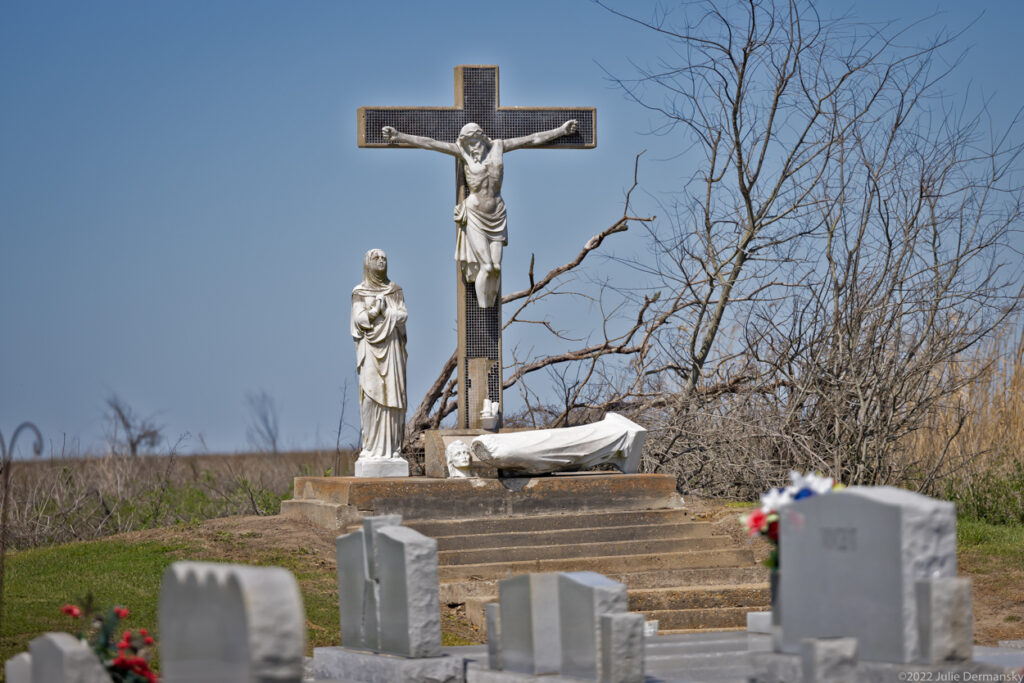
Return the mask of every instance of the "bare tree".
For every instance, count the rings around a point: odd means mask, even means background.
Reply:
[[[251,447],[257,450],[277,454],[279,450],[279,423],[277,406],[272,396],[262,389],[258,392],[247,392],[246,397],[246,402],[249,412],[250,421],[247,430],[247,439]]]
[[[531,325],[544,329],[565,348],[557,352],[525,353],[521,355],[512,349],[513,363],[506,367],[504,389],[520,388],[535,422],[553,426],[571,423],[574,418],[593,414],[631,402],[638,403],[646,396],[647,374],[641,370],[658,333],[683,305],[680,297],[662,298],[657,291],[634,292],[609,287],[606,282],[597,282],[588,287],[578,287],[585,261],[601,248],[609,237],[627,231],[631,222],[643,224],[654,220],[653,216],[631,215],[630,197],[637,186],[640,154],[636,156],[633,172],[633,183],[625,197],[623,214],[609,226],[590,237],[573,258],[536,280],[531,259],[527,287],[503,296],[502,304],[508,312],[503,327]],[[409,421],[407,440],[411,441],[425,429],[437,427],[457,406],[455,373],[456,356],[453,352]],[[553,324],[550,316],[540,312],[543,304],[551,300],[568,298],[597,309],[592,332],[580,339]],[[524,385],[524,378],[540,371],[546,371],[556,384],[561,384],[559,407],[530,404],[531,389]],[[609,376],[615,373],[624,381],[610,382]],[[619,371],[625,366],[632,368],[624,374]],[[566,378],[571,376],[576,379],[567,385]]]
[[[108,445],[112,454],[127,452],[131,456],[137,456],[141,449],[154,449],[163,441],[162,426],[154,422],[152,417],[143,418],[135,414],[131,406],[116,394],[112,394],[106,399],[107,411],[107,420],[109,424]]]
[[[746,496],[793,465],[819,469],[856,483],[882,483],[917,477],[925,487],[943,464],[899,461],[900,442],[920,427],[931,410],[955,410],[955,394],[973,378],[951,369],[1019,306],[1019,256],[1005,246],[1021,220],[1020,153],[1017,120],[1004,133],[994,133],[983,114],[942,96],[941,83],[959,59],[946,57],[957,35],[942,34],[919,46],[912,39],[922,26],[872,25],[822,17],[810,1],[742,0],[686,4],[678,21],[661,12],[646,20],[612,11],[661,35],[672,49],[672,58],[617,81],[627,95],[661,119],[660,132],[687,149],[698,165],[689,182],[662,205],[669,219],[647,225],[653,258],[634,265],[686,300],[677,334],[658,338],[647,371],[658,368],[666,400],[649,404],[649,417],[660,425],[647,465],[677,472],[685,487]]]

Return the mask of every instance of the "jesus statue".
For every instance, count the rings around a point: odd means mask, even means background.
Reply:
[[[384,140],[448,154],[462,161],[467,189],[467,198],[455,207],[454,216],[458,229],[455,257],[466,281],[474,283],[478,304],[483,309],[494,305],[500,286],[502,251],[508,240],[505,205],[500,194],[503,177],[503,153],[517,149],[540,146],[562,136],[574,133],[578,125],[576,120],[570,120],[556,128],[516,138],[491,140],[477,123],[469,123],[462,127],[456,143],[443,142],[432,138],[402,133],[389,125],[382,128]]]

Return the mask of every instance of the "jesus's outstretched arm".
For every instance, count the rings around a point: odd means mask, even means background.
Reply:
[[[571,119],[560,126],[551,130],[543,131],[520,137],[507,139],[503,142],[505,151],[509,151],[520,148],[540,146],[558,138],[576,132],[579,123],[574,119]]]
[[[432,138],[402,133],[390,126],[385,126],[382,130],[382,134],[385,140],[390,143],[398,143],[429,150],[436,151],[458,157],[460,153],[459,149],[456,144],[444,142]]]

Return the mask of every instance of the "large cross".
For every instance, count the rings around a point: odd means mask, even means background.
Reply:
[[[396,147],[383,139],[383,126],[391,126],[404,133],[429,137],[446,142],[455,142],[462,127],[467,123],[476,122],[490,139],[509,139],[555,128],[572,118],[578,121],[577,132],[554,140],[543,147],[552,148],[592,148],[596,146],[596,109],[580,107],[545,108],[535,107],[499,107],[498,66],[455,66],[455,107],[359,107],[358,112],[358,146],[363,147]],[[476,428],[481,426],[480,410],[485,397],[503,409],[502,394],[501,295],[499,291],[495,305],[489,308],[479,308],[474,287],[467,284],[457,266],[458,353],[458,428]],[[464,199],[465,186],[461,160],[456,159],[456,204]],[[517,225],[513,222],[508,230],[514,235]]]

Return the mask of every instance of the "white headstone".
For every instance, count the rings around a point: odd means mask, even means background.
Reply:
[[[892,487],[856,487],[797,501],[782,511],[780,525],[780,604],[782,619],[782,650],[799,654],[803,639],[856,637],[862,660],[906,663],[922,659],[916,583],[924,579],[956,576],[956,518],[953,504]]]
[[[501,620],[500,635],[501,669],[511,671],[535,674],[559,673],[561,666],[561,642],[559,612],[558,574],[553,573],[516,576],[499,582],[499,599]],[[488,640],[494,637],[489,631]]]
[[[305,644],[305,615],[297,582],[290,572],[281,568],[193,562],[176,562],[165,571],[161,588],[159,613],[162,680],[166,683],[262,683],[266,681],[297,683],[301,682]]]
[[[31,683],[112,683],[110,678],[103,666],[88,645],[67,633],[54,632],[45,634],[31,641],[29,645],[31,660]]]
[[[364,529],[338,537],[336,542],[338,565],[339,604],[343,646],[411,657],[436,657],[441,655],[441,637],[438,577],[437,541],[401,525],[401,517],[395,514],[364,518]]]
[[[583,679],[597,680],[601,677],[602,615],[623,613],[627,612],[627,593],[626,586],[595,572],[585,571],[581,572],[560,573],[558,577],[560,624],[562,659],[561,673]],[[642,637],[639,645],[643,649]]]
[[[4,679],[6,683],[32,683],[32,666],[30,653],[22,652],[7,660],[4,667]]]

